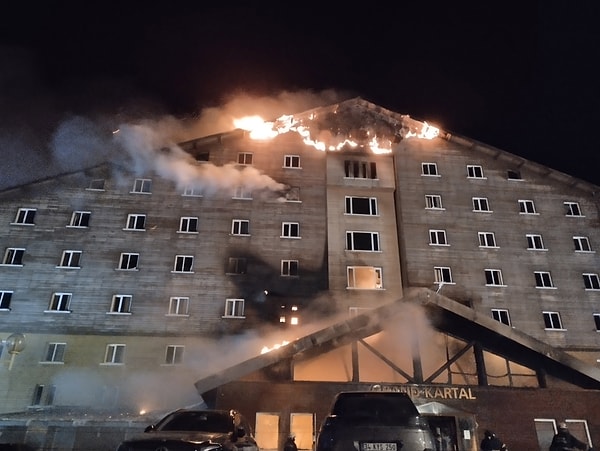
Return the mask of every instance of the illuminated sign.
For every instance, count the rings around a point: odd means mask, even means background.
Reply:
[[[371,387],[371,391],[396,392],[400,392],[408,394],[411,398],[426,399],[443,399],[466,400],[475,400],[477,399],[471,387],[461,387],[430,385],[426,386],[420,385],[380,385],[378,384]]]

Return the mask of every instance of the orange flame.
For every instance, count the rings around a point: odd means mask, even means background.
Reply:
[[[288,344],[290,343],[287,341],[282,341],[281,343],[277,344],[270,348],[266,346],[264,346],[261,350],[261,354],[264,354],[269,352],[273,350],[279,349],[279,348]]]

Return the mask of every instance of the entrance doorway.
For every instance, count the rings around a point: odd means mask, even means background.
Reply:
[[[435,439],[435,451],[459,451],[457,436],[456,419],[452,416],[428,416],[428,420]]]

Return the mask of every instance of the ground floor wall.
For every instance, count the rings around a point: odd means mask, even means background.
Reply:
[[[510,450],[547,451],[556,423],[567,420],[572,432],[592,446],[600,444],[600,417],[597,412],[600,401],[600,391],[571,388],[522,388],[427,385],[379,385],[352,383],[238,381],[223,385],[198,398],[212,408],[236,408],[246,415],[255,428],[256,438],[262,451],[281,450],[285,439],[290,432],[295,433],[299,450],[311,450],[320,424],[327,414],[334,395],[340,391],[377,389],[407,392],[434,427],[449,435],[453,451],[477,451],[485,429],[491,429],[507,443]],[[160,418],[166,412],[154,412],[148,415],[129,418],[123,415],[101,415],[91,409],[79,409],[72,412],[52,408],[42,411],[33,411],[0,415],[0,450],[43,451],[114,451],[120,441],[141,433],[145,427]]]

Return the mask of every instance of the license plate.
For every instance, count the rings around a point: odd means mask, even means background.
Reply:
[[[361,451],[397,451],[397,444],[395,443],[377,443],[363,442],[362,444]]]

